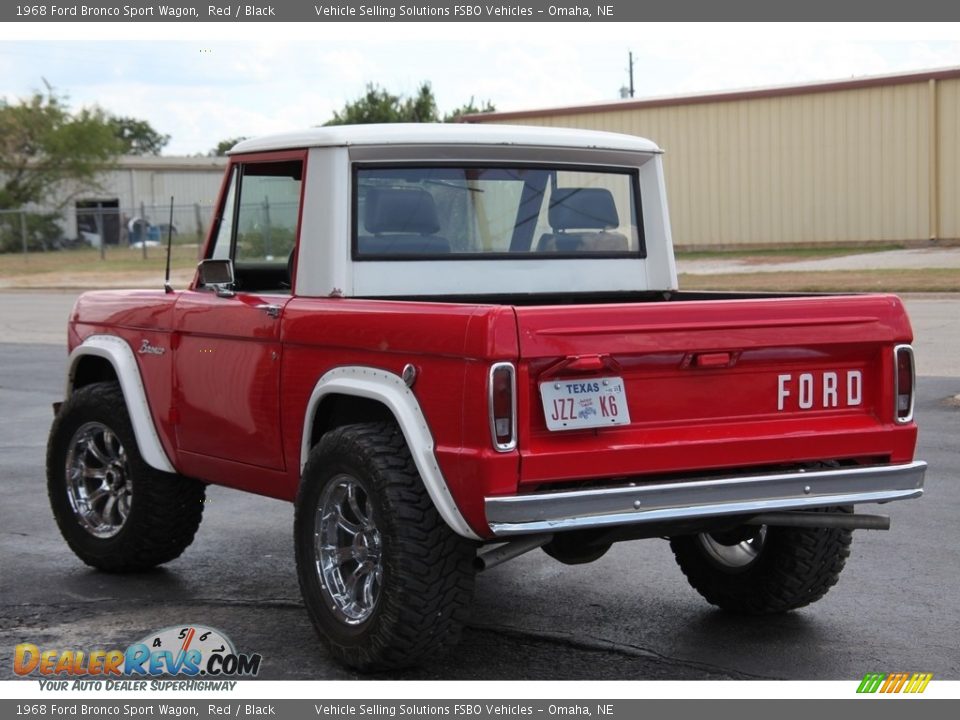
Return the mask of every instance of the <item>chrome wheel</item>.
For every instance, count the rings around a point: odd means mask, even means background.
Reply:
[[[731,541],[718,534],[703,533],[698,536],[701,546],[709,557],[717,563],[728,568],[742,568],[746,567],[755,561],[759,555],[765,543],[767,534],[767,526],[763,525],[757,527],[748,538]]]
[[[66,460],[66,488],[71,507],[81,526],[92,536],[103,539],[114,537],[124,526],[130,513],[132,498],[132,483],[126,451],[116,434],[107,426],[98,422],[88,422],[79,427],[69,442]]]
[[[341,474],[333,477],[324,488],[317,507],[314,522],[314,541],[315,563],[322,591],[333,615],[341,622],[351,625],[358,625],[371,617],[378,603],[383,579],[381,534],[375,523],[371,499],[363,485],[353,475]]]

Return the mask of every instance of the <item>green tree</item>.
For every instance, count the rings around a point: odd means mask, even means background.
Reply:
[[[122,141],[116,136],[108,114],[98,108],[83,109],[75,113],[70,112],[63,97],[59,96],[48,86],[45,92],[35,92],[31,97],[15,102],[0,99],[0,209],[17,208],[31,203],[44,204],[51,208],[62,207],[86,188],[97,187],[96,176],[109,167],[124,148]]]
[[[405,122],[403,102],[401,96],[391,94],[387,90],[372,84],[367,84],[365,95],[352,102],[347,102],[341,112],[334,111],[334,117],[324,124],[328,126],[354,124],[387,123]]]
[[[123,146],[123,154],[142,156],[157,156],[170,141],[170,135],[159,133],[146,121],[130,117],[120,117],[114,116],[109,118],[108,123]]]
[[[472,95],[470,99],[466,104],[444,115],[443,122],[458,122],[462,116],[483,113],[494,112],[496,109],[492,102],[488,100],[483,102],[481,107],[476,106]]]
[[[401,112],[404,122],[430,123],[439,121],[437,105],[430,83],[423,82],[414,96],[403,101]]]
[[[345,104],[342,110],[334,112],[333,118],[325,123],[326,126],[353,124],[384,123],[398,123],[402,122],[415,123],[453,122],[463,115],[475,112],[489,112],[495,109],[491,102],[486,101],[481,110],[475,106],[473,98],[465,105],[441,117],[430,82],[422,82],[412,97],[405,97],[391,93],[375,84],[368,84],[363,96]]]
[[[233,146],[242,141],[248,139],[246,136],[238,136],[238,137],[226,139],[221,141],[206,154],[209,157],[225,156],[227,153]]]

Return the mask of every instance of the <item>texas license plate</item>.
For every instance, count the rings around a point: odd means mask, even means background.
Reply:
[[[540,383],[540,391],[547,427],[552,431],[602,427],[629,424],[630,420],[623,379],[619,377],[601,377],[603,378],[553,380]]]

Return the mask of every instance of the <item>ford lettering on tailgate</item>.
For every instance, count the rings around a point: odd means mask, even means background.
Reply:
[[[845,371],[821,371],[778,375],[778,385],[776,402],[778,411],[783,411],[858,407],[863,403],[863,372],[859,370],[847,370]]]
[[[584,379],[568,379],[547,381],[540,384],[541,397],[547,426],[549,430],[561,430],[591,428],[630,423],[623,380],[619,377]]]

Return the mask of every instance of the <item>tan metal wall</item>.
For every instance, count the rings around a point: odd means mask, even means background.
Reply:
[[[939,147],[937,152],[939,187],[939,236],[943,238],[960,238],[960,79],[938,82],[938,133]]]
[[[655,140],[665,151],[665,167],[675,244],[684,247],[833,243],[927,242],[933,236],[949,240],[960,239],[960,78],[932,81],[925,79],[908,83],[800,94],[792,93],[696,103],[577,113],[515,118],[493,118],[493,122],[586,128],[640,135]],[[936,97],[937,114],[931,116],[933,93]]]

